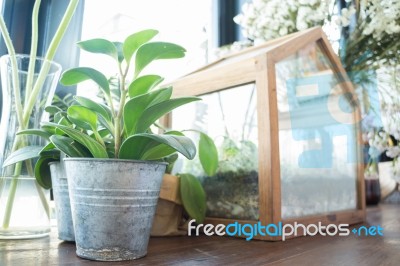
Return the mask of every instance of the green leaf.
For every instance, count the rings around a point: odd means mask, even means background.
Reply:
[[[214,142],[209,136],[203,133],[200,133],[199,148],[199,158],[202,166],[205,172],[208,176],[214,176],[217,170],[218,166],[218,152]]]
[[[72,123],[68,118],[64,117],[62,117],[58,122],[58,124],[70,127],[72,127],[73,124]],[[58,129],[56,129],[56,134],[59,135],[63,135],[63,134],[61,131],[60,133]]]
[[[108,143],[106,143],[106,149],[108,153],[110,159],[111,158],[115,158],[115,149],[114,144],[116,144],[112,141]]]
[[[61,156],[59,150],[57,150],[53,143],[49,142],[40,152],[40,156],[38,160],[35,165],[34,174],[39,185],[41,185],[43,188],[48,189],[52,187],[52,185],[50,173],[50,168],[48,164],[55,161],[59,161]]]
[[[56,106],[52,105],[48,106],[46,106],[45,109],[45,111],[53,115],[61,111],[62,111],[62,109]]]
[[[129,93],[129,97],[132,98],[139,95],[144,94],[148,92],[152,89],[154,88],[164,80],[161,76],[155,75],[146,75],[140,77],[136,79],[130,84],[128,89]]]
[[[123,48],[123,43],[121,42],[113,42],[113,43],[115,46],[117,50],[118,57],[118,61],[121,63],[124,59]]]
[[[98,117],[98,118],[101,125],[103,125],[111,135],[114,135],[114,127],[113,123],[108,121],[101,116]]]
[[[76,96],[75,98],[78,103],[87,108],[95,112],[99,115],[98,120],[103,126],[107,128],[110,133],[113,134],[114,132],[114,127],[112,121],[112,115],[110,109],[106,105],[99,103],[97,103],[89,99],[84,97]]]
[[[180,193],[182,201],[184,208],[190,217],[196,220],[197,223],[203,223],[205,217],[206,211],[206,195],[204,190],[201,184],[193,175],[189,174],[179,174],[180,184]]]
[[[129,65],[129,63],[133,55],[137,50],[138,48],[149,41],[155,36],[159,33],[158,32],[157,30],[148,29],[143,31],[138,32],[131,35],[126,38],[123,44],[123,53],[126,61]]]
[[[97,114],[91,110],[83,106],[79,106],[75,105],[76,106],[70,106],[67,111],[68,115],[68,118],[75,124],[83,129],[97,131]]]
[[[150,101],[148,105],[148,107],[150,107],[157,104],[165,101],[170,99],[172,95],[172,91],[173,91],[172,87],[166,87],[168,88],[164,88],[152,91],[148,93],[150,95]]]
[[[176,153],[176,150],[173,148],[165,144],[160,144],[150,148],[142,155],[141,160],[158,160],[168,156],[174,153]]]
[[[110,136],[110,133],[108,129],[101,129],[99,130],[98,131],[99,135],[104,139]]]
[[[61,111],[57,112],[55,115],[54,113],[54,117],[53,119],[55,123],[59,123],[62,119],[63,118],[67,118],[68,116],[66,111]]]
[[[116,60],[118,60],[118,52],[116,47],[113,42],[111,42],[105,39],[97,38],[98,39],[94,39],[78,42],[77,44],[80,48],[84,50],[92,53],[96,53],[108,55],[115,59]]]
[[[154,60],[163,59],[183,58],[185,55],[186,50],[182,47],[178,45],[172,43],[160,42],[154,42],[152,43],[148,43],[144,44],[137,50],[135,64],[135,77],[137,77],[142,70],[149,64]]]
[[[39,152],[40,157],[51,157],[55,159],[59,159],[60,157],[60,150],[56,149],[56,148],[52,142],[50,142]]]
[[[160,144],[148,149],[142,156],[142,160],[156,160],[164,158],[171,155],[175,153],[177,156],[176,151],[176,149],[172,147],[165,144]],[[174,138],[177,140],[184,146],[190,146],[193,142],[182,133],[183,132],[177,131],[168,131],[170,132],[165,132],[164,135],[171,135],[183,137],[184,138]]]
[[[95,140],[93,139],[89,136],[75,129],[65,126],[47,122],[42,125],[53,126],[61,130],[71,138],[78,142],[87,148],[90,152],[94,158],[108,158],[108,155],[105,148],[99,143]]]
[[[95,112],[104,117],[107,121],[111,121],[112,117],[112,115],[110,109],[106,105],[99,103],[87,98],[79,96],[75,96],[75,100],[81,105]]]
[[[170,135],[185,136],[181,131],[172,130],[166,132],[163,134]]]
[[[47,125],[41,125],[41,129],[47,132],[51,135],[52,135],[56,134],[56,130],[57,130],[55,127]]]
[[[92,68],[86,67],[80,67],[76,68],[73,68],[66,71],[62,74],[60,81],[60,83],[66,86],[76,85],[77,84],[81,82],[85,81],[89,79],[95,82],[102,90],[106,95],[110,95],[110,90],[108,81],[106,77],[100,72]]]
[[[120,159],[154,160],[164,157],[173,153],[176,151],[180,153],[189,159],[193,159],[196,153],[196,148],[193,142],[188,138],[183,136],[169,135],[159,135],[143,133],[131,136],[124,141],[121,146],[119,156]],[[157,146],[166,147],[162,150]],[[157,153],[151,150],[156,149]]]
[[[166,170],[166,173],[171,174],[176,161],[177,161],[178,157],[179,157],[177,153],[174,153],[164,158],[163,159],[164,162],[168,163]]]
[[[10,154],[6,160],[4,162],[2,167],[5,167],[16,163],[19,162],[38,157],[40,152],[41,151],[43,147],[41,146],[28,146],[21,148]]]
[[[160,143],[156,142],[150,138],[145,137],[147,136],[133,135],[124,140],[124,141],[121,146],[118,156],[118,158],[123,159],[141,160],[143,154],[146,150],[155,146],[159,144]]]
[[[50,169],[49,163],[52,162],[59,161],[59,158],[58,160],[50,157],[40,157],[36,163],[35,166],[34,172],[36,180],[40,186],[41,186],[46,189],[50,189],[52,186],[51,178]]]
[[[78,143],[77,143],[72,139],[68,137],[63,136],[53,135],[50,139],[51,141],[54,145],[58,149],[66,154],[70,157],[91,157],[91,155],[85,147]]]
[[[16,133],[18,134],[15,135],[34,135],[39,136],[47,140],[49,140],[49,139],[52,134],[44,130],[38,129],[28,129],[26,130],[22,130]]]
[[[200,98],[194,97],[181,97],[183,98],[178,98],[166,100],[156,104],[146,109],[141,116],[137,124],[135,133],[142,133],[146,131],[151,125],[163,116],[168,113],[180,106],[191,102],[200,100]]]
[[[41,156],[45,156],[50,157],[58,155],[56,154],[60,155],[60,151],[55,149],[57,148],[56,147],[53,143],[49,142],[46,146],[45,145],[41,151],[40,151],[39,155]]]
[[[124,117],[124,124],[125,130],[128,136],[132,135],[136,132],[136,128],[140,118],[143,114],[147,108],[163,101],[167,100],[171,97],[172,93],[172,88],[170,87],[154,91],[141,95],[135,97],[126,102],[123,115]]]

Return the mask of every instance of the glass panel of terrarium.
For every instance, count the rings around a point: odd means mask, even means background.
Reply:
[[[278,100],[279,126],[279,132],[280,158],[282,219],[293,218],[356,208],[357,151],[356,124],[354,113],[355,109],[350,100],[350,94],[345,93],[338,77],[333,71],[332,64],[317,43],[312,43],[276,64],[276,76]]]
[[[256,103],[257,99],[255,83],[251,83],[207,94],[201,96],[202,100],[181,107],[172,114],[172,127],[179,130],[192,129],[207,133],[214,141],[219,151],[219,163],[217,174],[211,177],[206,175],[200,165],[198,157],[192,161],[180,160],[174,167],[174,172],[194,174],[202,183],[207,196],[207,216],[210,217],[253,220],[258,220],[259,201],[258,192],[258,143]],[[197,141],[199,134],[193,131],[185,131],[186,135]]]

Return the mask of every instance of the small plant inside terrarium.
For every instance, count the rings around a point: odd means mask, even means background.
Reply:
[[[259,207],[258,174],[258,145],[256,99],[256,85],[252,83],[200,96],[204,99],[198,103],[193,103],[173,113],[173,127],[179,129],[190,129],[202,131],[210,136],[214,141],[218,149],[219,161],[217,173],[213,176],[207,176],[201,168],[199,158],[196,158],[192,161],[182,161],[177,163],[174,170],[178,172],[185,172],[194,174],[201,182],[206,193],[207,201],[207,217],[257,220]],[[191,138],[199,137],[194,134]]]

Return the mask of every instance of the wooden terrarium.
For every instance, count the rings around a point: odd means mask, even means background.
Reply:
[[[184,106],[170,114],[165,122],[175,129],[191,129],[205,132],[214,139],[219,151],[219,164],[216,176],[208,176],[202,172],[198,159],[193,161],[184,161],[176,166],[178,172],[192,173],[201,180],[207,196],[207,224],[229,224],[233,222],[256,224],[289,224],[300,223],[305,225],[314,224],[354,224],[365,221],[364,183],[361,151],[360,114],[353,88],[339,60],[335,54],[321,28],[313,28],[294,34],[233,54],[173,82],[175,96],[198,95],[204,100]],[[254,237],[265,240],[281,240],[280,236],[259,236]],[[301,227],[297,235],[302,235]],[[199,136],[194,132],[193,137]]]

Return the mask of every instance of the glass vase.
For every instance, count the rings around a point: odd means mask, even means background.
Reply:
[[[61,66],[57,63],[38,58],[32,61],[28,55],[16,55],[14,62],[8,54],[0,58],[2,94],[3,99],[0,126],[0,163],[1,167],[12,152],[27,146],[45,146],[45,142],[41,137],[30,135],[16,135],[20,131],[26,129],[39,128],[41,122],[49,118],[43,107],[51,104],[61,71]],[[35,160],[25,160],[25,161],[1,168],[0,174],[0,239],[18,239],[42,237],[48,235],[50,231],[49,206],[48,202],[49,194],[38,185],[34,177],[34,170]],[[21,105],[17,106],[18,98]],[[31,71],[28,71],[30,65]]]

